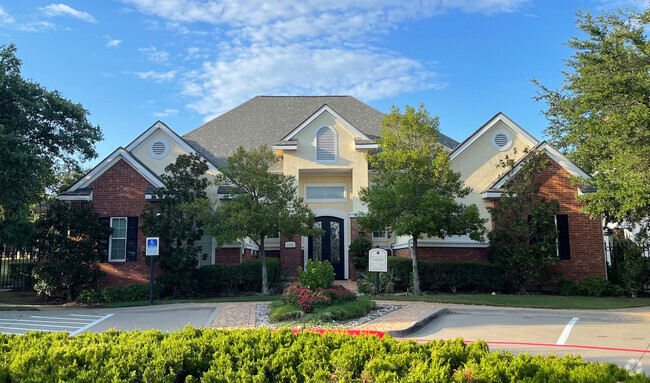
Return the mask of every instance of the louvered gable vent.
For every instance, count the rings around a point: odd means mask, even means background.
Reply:
[[[318,130],[316,137],[316,162],[336,162],[336,134],[331,128],[327,127],[323,127]]]

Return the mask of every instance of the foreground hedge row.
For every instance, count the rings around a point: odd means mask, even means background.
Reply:
[[[162,333],[157,331],[135,332],[110,332],[69,337],[62,333],[34,333],[23,336],[0,336],[0,382],[104,382],[133,381],[156,382],[440,382],[475,382],[520,381],[555,382],[650,382],[646,376],[632,375],[624,369],[611,364],[592,364],[572,356],[561,358],[523,355],[518,357],[508,353],[490,353],[485,343],[465,344],[460,340],[419,344],[412,342],[399,342],[389,338],[380,340],[375,337],[353,337],[337,334],[302,333],[296,336],[287,330],[272,333],[268,330],[248,330],[226,331],[187,328],[180,332]]]
[[[433,292],[443,291],[448,292],[484,292],[503,291],[508,289],[503,268],[487,262],[441,262],[419,261],[418,266],[421,290]],[[411,258],[388,257],[388,269],[397,280],[395,287],[397,291],[406,291],[411,282],[412,268],[412,262]]]

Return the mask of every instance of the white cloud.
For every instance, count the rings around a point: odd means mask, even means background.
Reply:
[[[14,23],[14,19],[0,6],[0,24],[10,24]]]
[[[141,79],[152,81],[156,83],[167,82],[172,81],[175,77],[178,72],[174,70],[166,72],[159,72],[151,70],[146,72],[135,72],[134,74]]]
[[[152,113],[153,116],[158,118],[167,117],[171,115],[175,115],[179,113],[180,112],[176,109],[166,109],[162,112],[158,112]]]
[[[96,19],[90,14],[86,12],[77,10],[65,4],[51,4],[42,8],[41,9],[49,16],[68,16],[92,23],[97,23]]]
[[[190,109],[210,117],[221,113],[258,94],[293,94],[304,95],[327,94],[350,94],[367,101],[391,97],[404,93],[444,86],[437,79],[434,62],[411,59],[396,52],[380,49],[379,37],[412,22],[451,12],[492,14],[517,11],[530,0],[303,0],[254,0],[244,1],[222,0],[120,0],[144,14],[157,17],[152,23],[163,25],[176,34],[188,34],[198,27],[212,32],[204,34],[205,41],[191,43],[183,57],[174,57],[183,61],[200,60],[202,65],[191,70],[180,68],[170,72],[141,72],[138,77],[157,82],[176,80],[180,82],[183,94],[193,100],[187,105]],[[172,56],[153,47],[140,49],[152,62],[173,64]]]
[[[58,28],[55,24],[45,21],[37,21],[35,22],[31,22],[18,25],[17,28],[18,30],[30,32],[37,32],[45,30],[54,30]]]
[[[108,47],[118,47],[122,42],[122,40],[116,39],[111,39],[113,40],[109,40],[106,45]]]
[[[254,47],[250,49],[242,49],[235,59],[204,63],[201,69],[186,75],[183,85],[183,95],[199,98],[187,106],[201,114],[213,116],[226,111],[254,95],[261,94],[272,94],[276,95],[289,94],[314,95],[325,94],[350,94],[367,101],[394,96],[401,93],[433,88],[441,86],[435,80],[436,74],[426,68],[418,61],[402,57],[392,52],[378,52],[366,49],[350,50],[335,48],[314,49],[300,44],[296,44],[285,47]]]
[[[138,51],[144,54],[150,61],[161,64],[167,63],[169,59],[169,53],[163,50],[162,51],[156,50],[158,49],[153,46],[146,48],[139,48]]]

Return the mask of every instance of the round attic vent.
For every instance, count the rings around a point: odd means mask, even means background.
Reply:
[[[159,138],[152,141],[149,146],[149,152],[151,156],[155,159],[162,159],[168,154],[169,150],[169,145],[167,141],[161,138]]]
[[[491,141],[492,145],[496,150],[501,151],[505,151],[509,149],[512,145],[512,137],[507,131],[503,130],[498,130],[493,133]]]

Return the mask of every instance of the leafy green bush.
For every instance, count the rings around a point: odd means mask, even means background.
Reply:
[[[219,295],[224,293],[245,292],[260,292],[262,288],[262,276],[261,261],[256,259],[239,264],[225,265],[212,265],[204,266],[196,270],[195,277],[198,282],[195,294],[202,296],[210,296]],[[266,257],[268,280],[269,284],[274,284],[280,279],[280,261],[276,258]]]
[[[558,286],[557,284],[556,290],[559,295],[566,296],[573,296],[581,294],[580,285],[576,282],[572,280],[566,279],[562,279],[564,280],[559,281]]]
[[[508,286],[503,268],[497,265],[486,262],[439,262],[419,261],[418,266],[420,277],[420,284],[421,290],[435,292],[439,291],[452,292],[490,292],[507,290]],[[380,287],[384,292],[387,285],[391,284],[394,291],[406,291],[411,282],[412,264],[412,259],[388,256],[388,268],[390,277],[386,276],[383,284],[380,276]],[[374,292],[375,286],[374,274],[368,273],[368,281],[360,281],[359,286],[366,284]]]
[[[394,293],[397,286],[401,281],[395,274],[394,270],[390,270],[386,273],[379,273],[380,278],[379,279],[380,292],[388,294]],[[368,272],[370,273],[362,274],[362,278],[359,279],[357,283],[359,292],[365,294],[376,295],[376,277],[377,273],[373,272]]]
[[[149,286],[147,285],[132,284],[125,288],[120,286],[112,286],[102,289],[102,300],[107,303],[120,302],[143,301],[149,299]]]
[[[34,262],[28,262],[24,263],[9,263],[9,277],[12,284],[12,288],[17,289],[29,290],[33,288],[35,281],[33,277],[32,272],[35,267],[38,263]]]
[[[186,327],[183,331],[167,333],[155,331],[84,333],[71,337],[64,333],[32,333],[22,336],[0,335],[0,352],[4,360],[0,365],[0,377],[11,382],[200,382],[471,382],[520,381],[541,382],[650,382],[644,375],[634,375],[623,368],[612,364],[588,363],[577,357],[515,355],[507,352],[490,352],[485,342],[465,344],[461,339],[423,343],[365,336],[353,337],[341,334],[303,332],[295,335],[289,330],[271,331],[266,329],[229,331]]]
[[[596,297],[611,296],[619,296],[624,295],[625,292],[624,289],[608,281],[601,277],[595,276],[588,276],[582,280],[579,284],[579,289],[580,295],[592,296]]]
[[[627,292],[632,295],[635,296],[644,291],[644,285],[650,281],[650,259],[643,256],[643,249],[637,246],[628,248],[624,252],[624,263],[622,275],[622,285]]]
[[[366,315],[377,306],[374,301],[367,299],[359,299],[352,301],[344,302],[325,307],[318,308],[314,310],[314,314],[318,317],[328,320],[344,320],[360,318]]]
[[[372,242],[368,239],[364,237],[358,237],[350,243],[349,248],[349,252],[352,263],[356,271],[361,272],[365,272],[368,268],[368,253],[372,248]]]
[[[93,304],[100,303],[103,299],[101,290],[97,289],[85,289],[81,291],[76,300],[77,303],[86,304]]]
[[[309,260],[304,271],[300,268],[298,268],[298,281],[301,286],[314,290],[318,288],[328,289],[333,285],[334,279],[334,271],[333,267],[329,261],[317,261]]]

